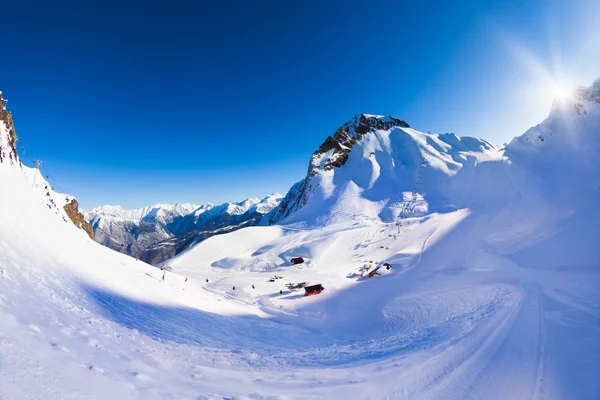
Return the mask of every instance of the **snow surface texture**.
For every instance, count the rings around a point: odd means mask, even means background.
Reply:
[[[250,198],[238,203],[226,203],[216,206],[210,203],[200,206],[189,204],[159,204],[135,210],[125,210],[119,206],[108,205],[95,208],[85,213],[86,218],[92,225],[97,241],[105,246],[154,264],[161,262],[188,248],[189,246],[223,230],[230,231],[259,223],[262,217],[278,205],[282,197],[280,194],[274,194],[261,198]]]
[[[0,399],[43,398],[78,399],[336,399],[600,399],[600,258],[598,228],[600,221],[600,169],[594,154],[580,150],[597,149],[600,142],[600,105],[578,94],[572,101],[554,105],[549,118],[502,150],[476,139],[426,134],[404,127],[370,131],[354,144],[344,165],[314,174],[315,183],[301,205],[276,225],[251,227],[208,239],[171,260],[163,283],[160,270],[98,245],[43,204],[28,175],[16,166],[0,165],[0,181],[3,189],[0,205]],[[308,298],[284,285],[289,282],[323,283],[324,293]],[[374,278],[360,277],[359,268],[381,266],[386,261],[393,266]],[[290,257],[304,257],[304,264],[291,265]],[[418,186],[416,201],[411,193]]]

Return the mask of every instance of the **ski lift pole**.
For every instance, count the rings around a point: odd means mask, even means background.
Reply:
[[[34,178],[32,186],[32,189],[35,185],[36,177],[37,177],[37,173],[42,164],[42,161],[38,160],[34,160],[35,167]]]

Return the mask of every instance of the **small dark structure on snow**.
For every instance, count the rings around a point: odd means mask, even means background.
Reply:
[[[380,276],[381,274],[377,271],[381,268],[379,267],[377,267],[370,272],[369,271],[368,277],[371,278],[375,276]]]
[[[324,289],[324,287],[320,284],[315,284],[317,285],[306,286],[304,287],[305,291],[305,296],[309,296],[314,295],[321,293]]]
[[[389,270],[393,267],[388,263],[387,262],[383,264],[384,268],[385,266],[387,270]]]
[[[289,282],[291,283],[286,284],[286,287],[290,290],[294,290],[304,288],[307,284],[307,282],[301,282],[296,284]]]
[[[295,265],[299,264],[304,263],[304,259],[301,257],[294,257],[296,258],[292,258],[291,261],[292,264]]]

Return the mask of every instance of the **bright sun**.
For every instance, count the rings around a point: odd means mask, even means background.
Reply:
[[[572,96],[573,86],[565,83],[563,82],[555,82],[552,86],[551,92],[552,90],[553,97],[559,100],[565,100]]]

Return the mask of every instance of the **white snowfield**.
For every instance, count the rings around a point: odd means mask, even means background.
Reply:
[[[16,166],[0,165],[0,399],[531,399],[600,399],[600,162],[600,96],[584,98],[579,92],[572,100],[555,104],[548,119],[501,149],[475,139],[422,133],[406,127],[368,133],[353,147],[344,166],[317,174],[307,203],[277,225],[252,227],[210,238],[167,262],[174,272],[167,272],[163,283],[160,270],[100,246],[41,202],[29,175]],[[302,290],[288,290],[286,283],[323,284],[325,292],[305,298]],[[380,265],[381,276],[360,277],[359,267],[369,271]],[[291,265],[291,257],[304,257],[304,264]],[[420,179],[419,190],[413,202],[411,192]],[[599,80],[588,91],[600,89]],[[0,123],[0,138],[7,133]]]

